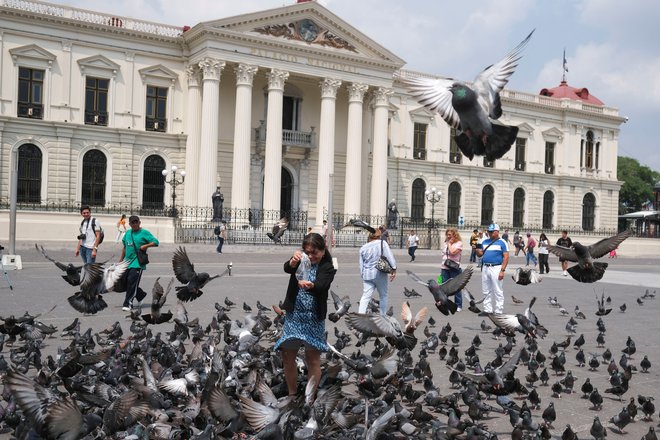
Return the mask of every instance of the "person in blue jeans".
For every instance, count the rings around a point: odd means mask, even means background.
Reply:
[[[130,230],[127,231],[122,240],[123,246],[120,260],[126,260],[130,262],[126,274],[126,292],[122,310],[125,311],[131,311],[133,300],[137,300],[136,308],[140,307],[143,299],[146,297],[147,293],[139,287],[141,279],[142,273],[146,268],[146,264],[143,265],[138,261],[137,254],[138,249],[145,251],[149,248],[159,246],[159,241],[147,230],[141,227],[141,222],[138,216],[133,215],[129,217],[129,222]]]
[[[380,228],[373,233],[369,234],[368,242],[362,246],[359,252],[359,265],[361,277],[363,281],[363,293],[359,303],[359,313],[366,313],[368,305],[373,295],[374,291],[378,289],[380,310],[381,314],[385,315],[388,309],[388,283],[394,280],[396,276],[396,262],[388,243],[382,235],[382,231]],[[382,255],[387,258],[393,270],[390,274],[378,271],[376,266]]]
[[[460,234],[456,228],[447,228],[445,235],[446,237],[443,246],[443,257],[441,269],[442,281],[444,283],[460,274],[462,270],[460,263],[463,247]],[[458,312],[462,311],[462,291],[455,294],[454,299]],[[450,267],[446,262],[451,261],[451,265],[455,267]]]
[[[533,262],[535,267],[538,265],[538,260],[534,254],[534,250],[537,245],[537,242],[531,235],[528,231],[527,236],[527,244],[524,250],[526,257],[526,265],[529,266],[531,261]]]

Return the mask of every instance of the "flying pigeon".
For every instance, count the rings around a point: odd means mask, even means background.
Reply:
[[[526,335],[533,337],[538,336],[542,338],[547,334],[547,330],[539,323],[538,319],[531,309],[537,299],[534,296],[523,314],[510,315],[504,314],[488,314],[489,317],[493,323],[507,332],[512,333],[516,330]]]
[[[538,273],[537,271],[532,268],[527,268],[519,267],[513,272],[512,278],[516,283],[523,286],[535,283],[539,283],[542,281],[542,277]]]
[[[152,291],[152,296],[151,313],[142,315],[143,320],[150,324],[158,324],[168,322],[173,316],[171,312],[163,313],[162,314],[161,309],[165,303],[175,278],[171,278],[165,290],[159,282],[160,277],[158,277],[155,282]]]
[[[174,253],[172,260],[172,264],[173,270],[178,281],[184,284],[183,286],[177,286],[176,289],[178,299],[185,302],[194,300],[200,297],[203,293],[201,289],[212,280],[223,276],[229,272],[229,267],[220,275],[209,276],[209,274],[204,272],[196,273],[193,265],[190,260],[184,247],[180,247]]]
[[[284,233],[287,229],[290,221],[286,217],[282,217],[273,227],[271,232],[268,232],[267,235],[274,243],[281,243],[281,239]]]
[[[414,281],[427,287],[434,297],[435,303],[438,310],[446,316],[456,313],[457,307],[455,303],[448,300],[448,296],[454,295],[462,290],[468,283],[473,273],[473,266],[468,266],[464,271],[457,276],[448,280],[440,285],[433,279],[426,281],[422,280],[418,275],[408,270],[406,272]]]
[[[359,219],[349,219],[349,224],[356,227],[362,228],[366,230],[370,233],[373,234],[376,232],[375,228],[371,226],[365,222]]]
[[[568,268],[568,273],[577,281],[585,283],[591,283],[600,280],[609,264],[596,262],[593,260],[600,258],[619,246],[626,238],[630,237],[632,233],[629,229],[614,236],[603,239],[592,245],[585,246],[575,241],[570,248],[552,245],[547,246],[549,251],[563,259],[568,261],[577,262],[578,264]]]
[[[461,131],[455,138],[458,146],[465,156],[472,160],[475,155],[483,155],[490,161],[500,158],[508,151],[517,138],[518,127],[495,123],[502,115],[502,107],[499,93],[504,87],[515,70],[521,57],[521,53],[531,38],[533,30],[526,38],[500,61],[487,67],[475,79],[471,85],[450,78],[444,79],[414,78],[400,78],[420,103],[431,110],[438,112],[450,126]]]

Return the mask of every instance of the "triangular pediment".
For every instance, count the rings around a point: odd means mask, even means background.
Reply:
[[[168,83],[175,82],[178,76],[174,71],[160,64],[152,66],[146,67],[138,71],[143,80],[148,81],[155,81],[159,82]]]
[[[431,118],[435,116],[435,113],[429,110],[423,106],[421,106],[414,109],[409,112],[412,118],[413,117]]]
[[[533,133],[534,129],[534,127],[529,124],[525,122],[523,122],[523,123],[517,126],[519,130],[519,133],[524,134],[530,135]]]
[[[55,55],[44,49],[35,44],[31,44],[11,49],[9,49],[10,54],[15,63],[22,59],[27,59],[39,62],[46,64],[51,64],[56,59]]]
[[[371,62],[401,67],[405,64],[403,60],[337,16],[316,1],[309,1],[288,6],[201,23],[201,26],[250,39],[267,43],[271,46],[278,45],[295,49],[299,48],[315,52],[323,52],[349,58],[366,59]]]
[[[562,139],[564,134],[562,131],[555,127],[552,127],[542,132],[544,139],[556,140],[560,140]]]
[[[106,57],[100,54],[78,60],[77,62],[80,67],[82,71],[89,70],[99,70],[111,72],[116,72],[120,69],[120,65],[112,61]]]

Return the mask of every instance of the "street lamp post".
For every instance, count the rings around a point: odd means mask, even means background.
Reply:
[[[432,241],[432,229],[435,228],[434,215],[435,208],[435,204],[439,202],[441,197],[442,193],[434,187],[429,190],[425,190],[425,196],[427,200],[431,203],[431,221],[429,224],[429,247],[431,247]]]
[[[186,174],[185,170],[179,170],[175,165],[171,165],[171,176],[169,182],[166,178],[165,183],[167,183],[171,186],[172,190],[171,198],[172,202],[170,213],[170,217],[177,217],[178,213],[176,207],[176,187],[184,183]],[[162,174],[165,178],[170,172],[170,170],[165,169],[162,170]],[[177,179],[177,173],[181,177]]]

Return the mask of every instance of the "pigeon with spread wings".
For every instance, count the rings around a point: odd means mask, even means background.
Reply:
[[[143,320],[150,324],[158,324],[167,322],[172,318],[173,314],[170,312],[162,313],[161,310],[165,303],[175,278],[171,278],[165,290],[159,282],[160,277],[158,277],[155,282],[152,291],[152,301],[150,313],[142,315]]]
[[[428,309],[424,307],[413,317],[409,304],[406,301],[402,306],[401,316],[404,323],[403,329],[398,321],[393,317],[378,313],[372,314],[348,313],[346,319],[349,327],[372,336],[380,336],[384,337],[393,345],[399,348],[405,348],[412,349],[416,344],[417,340],[414,333],[417,328],[423,321],[428,313]]]
[[[510,394],[511,390],[510,387],[506,386],[508,381],[507,376],[516,369],[522,350],[518,350],[506,363],[497,368],[486,368],[483,373],[474,373],[456,370],[450,367],[450,369],[465,378],[476,384],[479,390],[488,394]]]
[[[488,315],[492,322],[493,322],[506,333],[510,335],[517,331],[535,338],[537,336],[543,338],[547,333],[547,329],[540,324],[538,319],[531,309],[537,299],[534,296],[523,314],[517,314],[513,315],[505,314],[490,314]]]
[[[375,228],[368,224],[362,220],[358,219],[350,219],[348,224],[353,225],[351,226],[358,227],[364,229],[370,233],[373,234],[376,232]]]
[[[83,313],[94,314],[108,307],[101,294],[117,290],[122,282],[130,261],[125,260],[121,262],[113,264],[104,269],[100,263],[93,263],[85,265],[85,275],[80,285],[80,291],[71,296],[67,299],[70,305],[79,312]]]
[[[432,110],[438,112],[448,125],[462,132],[454,137],[460,149],[471,161],[475,155],[483,155],[490,161],[500,158],[508,151],[517,137],[518,127],[495,123],[502,115],[502,107],[499,93],[507,83],[518,65],[522,51],[529,41],[534,31],[532,31],[526,38],[500,61],[487,67],[477,76],[472,85],[449,78],[433,79],[399,77],[400,81],[410,90],[419,103]]]
[[[267,235],[274,243],[281,243],[281,239],[284,233],[287,229],[290,221],[286,217],[282,217],[273,227],[271,232],[268,232]]]
[[[464,271],[455,277],[448,280],[442,284],[438,284],[436,280],[432,279],[425,281],[421,279],[418,275],[408,270],[406,272],[414,281],[427,287],[434,297],[435,304],[439,311],[446,316],[456,313],[457,309],[456,304],[448,299],[448,297],[459,293],[468,283],[473,273],[473,266],[468,266]]]
[[[540,283],[542,280],[542,278],[536,270],[532,268],[527,268],[519,267],[513,272],[512,278],[517,284],[522,285],[527,285],[535,283]]]
[[[61,276],[66,282],[73,286],[78,286],[84,281],[88,264],[77,266],[71,263],[65,264],[54,259],[48,255],[43,247],[35,243],[35,248],[42,253],[43,256],[48,260],[52,262],[66,274]],[[110,260],[106,260],[105,262],[95,263],[88,263],[101,267]]]
[[[223,274],[211,276],[205,272],[196,273],[193,266],[184,247],[180,247],[174,253],[172,260],[173,269],[177,280],[185,285],[176,287],[177,295],[178,299],[185,302],[194,300],[200,297],[203,293],[201,289],[212,280],[228,274],[230,270],[229,265]]]
[[[570,248],[556,245],[551,245],[547,246],[548,250],[562,259],[573,262],[579,263],[567,269],[568,273],[577,281],[585,283],[592,283],[601,279],[608,265],[607,263],[594,262],[594,260],[602,257],[618,247],[624,240],[632,235],[632,231],[626,230],[616,235],[601,240],[591,245],[585,246],[578,242],[574,242]]]

